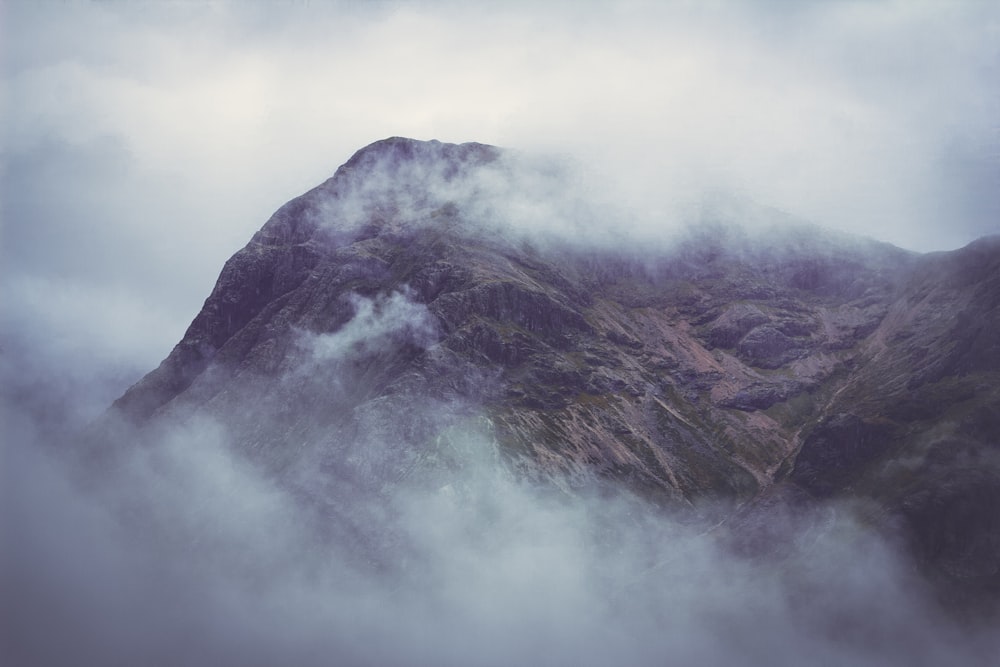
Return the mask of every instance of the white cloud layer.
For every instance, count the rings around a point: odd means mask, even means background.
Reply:
[[[566,498],[512,477],[499,466],[483,419],[444,428],[435,446],[450,450],[450,462],[428,478],[414,477],[386,487],[378,472],[403,450],[422,443],[380,441],[391,431],[364,424],[358,440],[378,459],[335,481],[308,455],[295,463],[295,491],[234,453],[235,444],[222,424],[203,418],[161,423],[157,433],[128,433],[115,455],[81,471],[53,448],[70,442],[50,440],[27,420],[0,403],[0,415],[25,435],[0,444],[0,452],[17,473],[3,487],[6,547],[0,572],[0,619],[9,633],[0,644],[0,657],[19,665],[139,664],[148,665],[485,665],[702,665],[989,665],[998,643],[990,627],[960,627],[926,601],[919,580],[891,545],[852,518],[849,507],[829,506],[773,531],[768,557],[746,558],[734,555],[721,533],[675,519],[628,496],[595,495]],[[405,420],[384,405],[375,422]]]
[[[334,333],[318,334],[302,331],[298,343],[310,353],[311,360],[316,363],[336,362],[356,354],[374,354],[385,348],[404,343],[414,344],[425,348],[437,339],[436,322],[426,305],[412,301],[406,293],[395,292],[372,299],[351,294],[349,299],[353,312],[351,319]],[[304,372],[310,372],[312,368],[307,366]]]

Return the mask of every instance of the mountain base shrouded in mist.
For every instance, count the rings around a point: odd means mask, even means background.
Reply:
[[[71,664],[81,654],[104,664],[987,664],[997,647],[993,635],[1000,587],[1000,237],[987,237],[954,252],[918,255],[884,244],[813,228],[763,207],[722,195],[706,203],[690,223],[658,236],[581,188],[572,167],[479,144],[456,145],[392,138],[364,147],[323,184],[284,205],[226,265],[202,309],[164,363],[128,390],[105,416],[53,456],[51,429],[20,416],[11,461],[27,473],[12,481],[9,592],[21,607],[9,620],[14,655],[46,664]]]

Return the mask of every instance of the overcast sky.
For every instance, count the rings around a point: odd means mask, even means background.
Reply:
[[[1000,228],[1000,9],[996,2],[606,2],[517,3],[260,1],[239,3],[198,1],[6,2],[2,6],[3,128],[2,250],[4,336],[36,339],[54,359],[87,353],[95,364],[117,365],[125,379],[156,364],[176,342],[207,296],[225,259],[245,243],[280,204],[324,180],[358,148],[386,136],[481,142],[567,155],[600,169],[630,203],[654,211],[660,200],[697,195],[703,188],[725,188],[814,221],[922,251],[954,248]]]

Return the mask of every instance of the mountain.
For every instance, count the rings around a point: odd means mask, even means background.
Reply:
[[[364,147],[323,184],[286,204],[226,263],[209,298],[169,357],[116,401],[112,412],[140,428],[206,415],[224,424],[236,448],[271,474],[295,484],[303,467],[322,470],[329,485],[304,491],[341,500],[424,474],[444,484],[458,480],[455,429],[475,428],[489,435],[508,468],[570,494],[592,486],[622,487],[665,507],[729,523],[737,534],[764,530],[769,514],[838,499],[858,501],[868,521],[899,537],[947,598],[1000,600],[1000,270],[1000,237],[983,238],[958,251],[918,255],[889,245],[810,227],[751,203],[721,197],[705,206],[693,226],[658,244],[627,233],[598,236],[590,231],[618,220],[580,197],[565,166],[480,144],[457,145],[392,138]]]

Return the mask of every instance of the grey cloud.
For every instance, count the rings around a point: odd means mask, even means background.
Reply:
[[[225,428],[208,420],[176,424],[138,446],[136,442],[113,465],[83,474],[25,441],[5,443],[4,457],[22,473],[4,488],[9,517],[3,579],[5,611],[14,634],[5,650],[22,664],[250,664],[443,664],[447,665],[566,664],[862,664],[987,664],[996,638],[956,628],[926,603],[904,561],[841,506],[789,528],[785,550],[768,561],[734,557],[713,532],[671,518],[633,498],[610,495],[563,497],[514,478],[497,465],[485,421],[445,429],[462,470],[445,477],[411,478],[392,489],[341,496],[339,507],[308,501],[232,453]],[[379,559],[357,558],[375,544]],[[306,466],[301,475],[323,474]],[[348,517],[365,519],[345,527]]]
[[[348,162],[335,184],[323,187],[312,200],[314,223],[339,243],[363,230],[375,220],[397,233],[430,232],[441,225],[462,227],[463,232],[484,238],[499,237],[541,245],[584,246],[662,247],[674,239],[677,233],[699,216],[698,202],[685,201],[686,210],[666,197],[662,205],[670,208],[672,217],[656,217],[615,200],[601,183],[601,174],[570,158],[506,150],[470,143],[451,148],[438,142],[418,144],[392,137]]]
[[[589,198],[616,201],[642,224],[647,236],[672,228],[680,211],[707,189],[726,188],[801,217],[922,250],[953,248],[997,228],[997,98],[990,94],[997,69],[996,12],[986,3],[819,3],[791,10],[783,4],[528,4],[465,8],[447,3],[258,3],[249,8],[229,3],[15,3],[8,9],[4,85],[8,92],[5,117],[4,272],[58,273],[73,280],[126,282],[183,322],[196,310],[222,263],[280,203],[323,180],[358,147],[388,135],[484,142],[574,157],[595,174],[586,184]]]

